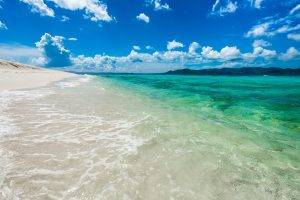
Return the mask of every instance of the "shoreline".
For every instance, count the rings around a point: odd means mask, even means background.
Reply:
[[[30,89],[45,86],[53,82],[72,77],[76,76],[78,75],[67,72],[60,71],[49,69],[41,68],[27,65],[13,62],[9,61],[0,60],[0,91],[27,89]]]

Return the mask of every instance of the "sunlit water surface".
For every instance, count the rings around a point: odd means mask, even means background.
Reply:
[[[98,77],[82,76],[61,81],[46,87],[30,90],[0,92],[0,199],[256,199],[300,199],[300,78],[294,77],[223,77],[195,76],[139,75],[103,75]]]

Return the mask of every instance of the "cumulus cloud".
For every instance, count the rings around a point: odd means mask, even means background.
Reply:
[[[158,72],[164,72],[173,69],[178,69],[181,65],[169,63],[164,63],[159,61],[155,62],[149,62],[146,58],[144,61],[140,59],[145,57],[150,57],[154,58],[152,54],[144,55],[144,56],[137,54],[136,56],[142,57],[139,59],[135,59],[135,61],[129,60],[128,56],[124,57],[114,57],[110,56],[96,55],[93,57],[77,56],[79,57],[74,58],[74,70],[83,71],[107,72],[151,72],[149,73]]]
[[[120,56],[120,57],[104,55],[96,55],[93,57],[86,57],[82,55],[75,57],[71,57],[74,69],[86,71],[119,72],[163,72],[180,68],[186,68],[198,66],[209,68],[214,67],[228,67],[259,66],[265,66],[266,63],[280,59],[281,60],[286,60],[297,59],[299,56],[299,51],[294,48],[290,48],[286,52],[279,54],[274,50],[270,50],[263,47],[271,46],[268,42],[261,40],[253,41],[253,52],[243,53],[235,46],[226,46],[220,49],[220,51],[214,50],[213,47],[207,46],[203,47],[201,52],[196,51],[199,47],[196,43],[192,42],[188,51],[177,50],[177,46],[181,47],[184,45],[174,45],[176,48],[170,48],[166,51],[156,51],[152,53],[144,53],[134,49],[126,56]]]
[[[266,44],[264,42],[260,45],[254,45],[253,52],[245,53],[241,53],[239,49],[235,46],[226,46],[219,51],[215,50],[211,46],[202,47],[202,52],[200,53],[192,51],[183,51],[171,49],[163,52],[156,51],[153,53],[145,53],[132,50],[127,56],[115,57],[117,56],[100,55],[96,55],[93,57],[86,57],[82,55],[71,58],[74,64],[73,69],[88,71],[117,72],[163,72],[180,68],[200,66],[209,68],[214,67],[233,67],[237,66],[241,67],[246,66],[262,66],[271,59],[290,60],[299,57],[299,52],[294,48],[289,49],[286,53],[281,53],[279,57],[276,51],[263,48]]]
[[[231,46],[226,46],[223,48],[222,48],[220,52],[213,50],[213,48],[209,46],[205,47],[202,47],[202,51],[201,54],[204,58],[209,59],[217,59],[228,60],[238,58],[240,55],[240,51],[236,46],[230,47]]]
[[[166,52],[159,54],[155,55],[162,60],[170,62],[180,62],[182,63],[185,58],[186,58],[187,54],[186,52],[180,51],[166,51]]]
[[[8,29],[5,23],[4,23],[0,21],[0,30],[7,30]]]
[[[0,45],[0,58],[22,62],[41,66],[60,67],[70,70],[77,71],[110,72],[163,72],[180,68],[186,68],[198,66],[205,67],[222,67],[264,66],[265,63],[276,60],[287,60],[298,59],[300,55],[299,51],[293,47],[289,48],[286,52],[280,53],[264,48],[271,45],[267,41],[261,40],[255,40],[253,43],[253,52],[241,53],[237,46],[225,46],[218,51],[209,46],[202,47],[201,52],[196,50],[201,46],[196,42],[192,42],[187,51],[177,50],[185,45],[174,40],[168,43],[168,50],[164,51],[156,51],[152,53],[141,52],[139,46],[134,46],[128,55],[122,56],[96,55],[92,57],[88,57],[83,55],[76,56],[71,54],[64,46],[63,41],[68,40],[61,36],[55,36],[45,33],[36,44],[36,48],[24,46]]]
[[[196,53],[196,50],[200,48],[200,47],[199,43],[195,42],[192,42],[189,47],[189,53],[194,54]]]
[[[300,40],[300,34],[288,34],[287,37],[289,39],[294,40],[299,42]]]
[[[183,44],[174,40],[173,41],[169,41],[167,44],[167,48],[169,51],[175,49],[179,48],[183,48],[185,46]]]
[[[277,54],[275,50],[271,50],[265,49],[262,47],[255,47],[253,51],[253,55],[256,57],[261,57],[265,59],[270,59],[275,58]]]
[[[202,50],[201,54],[204,58],[209,59],[218,59],[219,57],[219,52],[214,50],[213,49],[212,47],[208,46],[206,47],[202,47]]]
[[[172,69],[176,69],[180,68],[186,64],[192,64],[196,62],[199,63],[201,58],[197,57],[200,55],[191,55],[186,52],[180,51],[170,51],[160,52],[156,51],[152,54],[148,53],[141,53],[133,50],[126,56],[116,57],[112,56],[102,55],[97,55],[93,57],[86,57],[82,55],[77,57],[73,58],[75,64],[74,67],[78,69],[82,66],[84,66],[91,70],[110,72],[164,72]]]
[[[145,14],[144,13],[140,13],[136,18],[138,19],[136,20],[143,21],[146,23],[149,23],[150,22],[150,18]]]
[[[296,58],[300,56],[300,52],[294,47],[289,47],[291,48],[288,48],[286,52],[281,54],[280,57],[280,59],[285,61],[290,60]]]
[[[267,47],[272,45],[268,42],[264,40],[254,40],[253,45],[252,43],[253,48],[253,52],[250,53],[246,53],[242,54],[242,58],[247,61],[252,61],[256,59],[257,58],[262,58],[266,60],[273,59],[275,59],[277,55],[277,52],[274,50],[265,49],[264,47]]]
[[[107,21],[107,22],[112,20],[111,16],[108,13],[106,4],[104,4],[97,0],[71,0],[73,1],[67,0],[47,0],[54,3],[56,7],[57,7],[73,11],[78,10],[82,10],[85,12],[85,16],[91,20],[96,22],[101,21]],[[38,12],[40,15],[54,17],[55,14],[53,9],[52,9],[47,5],[45,4],[44,0],[19,0],[29,5],[30,6],[32,11],[34,12]]]
[[[40,41],[36,42],[36,46],[44,55],[47,61],[47,66],[54,67],[61,67],[68,66],[72,64],[71,62],[70,51],[66,49],[65,48],[63,43],[64,37],[60,36],[53,36],[53,38],[50,34],[46,33],[41,37]]]
[[[220,52],[220,58],[223,59],[231,59],[238,58],[240,54],[240,50],[235,46],[231,47],[227,46],[223,48],[222,48]]]

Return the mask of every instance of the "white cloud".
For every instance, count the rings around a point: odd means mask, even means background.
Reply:
[[[239,49],[235,46],[225,46],[220,51],[214,50],[211,46],[202,47],[202,51],[200,54],[196,51],[183,51],[171,49],[162,52],[156,51],[153,53],[144,53],[133,50],[126,56],[119,57],[103,55],[96,55],[92,57],[79,56],[71,58],[74,64],[72,68],[79,70],[104,71],[107,72],[163,72],[180,68],[186,68],[198,66],[210,68],[215,67],[222,67],[265,66],[265,63],[270,63],[271,58],[274,61],[279,59],[284,60],[289,60],[294,59],[300,56],[298,51],[294,48],[290,48],[286,53],[282,53],[278,55],[276,51],[263,48],[263,47],[271,45],[267,42],[262,40],[257,40],[253,48],[253,52],[245,53],[241,53]]]
[[[140,13],[136,18],[138,19],[136,20],[143,21],[146,23],[149,23],[150,21],[149,17],[145,14],[144,13]]]
[[[154,6],[154,10],[171,10],[170,6],[166,3],[162,4],[161,1],[162,0],[152,0],[152,2]]]
[[[300,40],[300,34],[288,34],[287,37],[289,39],[294,40],[299,42]]]
[[[200,47],[199,43],[195,42],[192,42],[189,47],[189,53],[194,54],[196,53],[196,50],[200,48]]]
[[[74,11],[77,10],[81,10],[85,11],[86,16],[91,20],[96,22],[101,21],[107,21],[107,22],[112,20],[111,16],[108,13],[106,4],[104,4],[97,0],[47,0],[53,2],[57,7],[65,9]],[[19,0],[31,6],[33,12],[37,12],[41,14],[39,15],[54,17],[54,11],[44,3],[44,0]]]
[[[251,45],[255,48],[256,47],[265,47],[270,46],[272,45],[268,42],[264,40],[260,39],[258,40],[254,40],[253,44]]]
[[[272,59],[276,58],[277,54],[278,53],[274,50],[269,50],[262,47],[267,47],[272,45],[268,42],[264,40],[254,40],[253,45],[252,43],[253,48],[253,52],[249,53],[246,53],[242,54],[242,58],[247,61],[252,61],[256,59],[257,58],[262,58],[266,60]]]
[[[236,12],[237,8],[238,8],[237,3],[238,2],[233,2],[229,0],[227,1],[220,0],[216,0],[212,8],[212,12],[210,13],[217,15],[223,16],[227,14]]]
[[[269,24],[267,23],[264,23],[256,25],[249,30],[246,35],[246,37],[256,37],[265,35],[268,28],[269,28]]]
[[[45,64],[45,60],[43,55],[42,52],[37,49],[38,48],[23,45],[15,44],[0,44],[0,59],[14,61],[28,64],[33,65],[42,66]]]
[[[270,33],[271,36],[281,33],[285,33],[293,31],[298,30],[300,29],[300,24],[298,24],[294,26],[286,25],[284,25],[280,27],[274,31]]]
[[[260,24],[257,25],[253,27],[247,32],[246,37],[258,37],[265,36],[270,37],[274,36],[278,34],[282,34],[297,30],[299,30],[300,28],[300,24],[295,25],[283,24],[282,26],[278,26],[279,23],[283,21],[281,20],[278,21],[273,21]],[[289,23],[288,20],[287,23]],[[285,23],[284,21],[283,23]]]
[[[271,45],[267,41],[261,40],[255,40],[253,43],[253,52],[241,53],[237,46],[225,46],[218,51],[209,46],[203,47],[201,52],[196,51],[201,46],[196,42],[192,42],[189,46],[188,51],[176,50],[178,48],[183,48],[183,44],[174,40],[168,43],[168,50],[164,51],[156,51],[153,53],[140,52],[140,46],[133,46],[133,50],[126,56],[122,56],[96,55],[92,57],[87,57],[83,55],[76,56],[71,54],[71,52],[65,48],[63,42],[65,38],[61,36],[55,36],[45,33],[36,44],[37,48],[17,45],[0,45],[0,58],[5,59],[12,60],[29,64],[50,66],[57,67],[64,67],[69,70],[80,71],[109,72],[162,72],[179,68],[200,67],[212,67],[259,66],[263,66],[271,61],[298,59],[300,55],[299,51],[293,47],[290,48],[285,52],[278,55],[276,51],[263,48]]]
[[[229,1],[227,5],[225,6],[227,7],[224,7],[220,8],[220,13],[226,14],[227,13],[234,13],[236,11],[237,7],[237,2],[234,2],[234,3],[230,1]]]
[[[62,22],[65,22],[70,20],[70,18],[64,15],[63,15],[61,19]]]
[[[262,8],[261,7],[261,3],[262,5],[263,0],[250,0],[253,7],[254,7],[258,9]]]
[[[148,44],[145,48],[148,50],[154,50],[154,47],[153,47],[149,45]]]
[[[240,50],[235,46],[231,47],[227,46],[223,48],[222,48],[220,52],[220,58],[223,59],[233,59],[239,57],[240,53]]]
[[[0,21],[0,30],[7,30],[8,29],[5,23],[4,23]]]
[[[183,44],[174,40],[173,41],[169,41],[167,44],[167,48],[169,51],[175,49],[179,48],[183,48],[185,46]]]
[[[300,52],[294,47],[289,47],[291,48],[287,49],[286,53],[282,53],[280,56],[280,59],[286,61],[286,60],[290,60],[296,58],[300,56]]]
[[[252,53],[243,53],[242,55],[242,59],[246,61],[247,62],[252,62],[258,57]]]
[[[139,51],[141,50],[140,46],[134,45],[133,48],[134,50]]]
[[[185,52],[179,51],[167,51],[160,55],[163,60],[170,61],[178,61],[182,63],[184,58],[185,58],[187,54]]]
[[[71,37],[67,39],[70,41],[77,41],[77,38]]]
[[[60,7],[66,9],[74,11],[75,10],[84,10],[91,20],[96,22],[99,21],[111,21],[112,19],[108,13],[106,4],[104,4],[97,0],[77,0],[73,1],[67,0],[50,0]]]
[[[258,24],[253,26],[245,35],[247,37],[262,37],[264,36],[271,37],[275,36],[279,34],[285,34],[293,31],[300,30],[299,17],[300,16],[296,14],[296,11],[300,9],[300,6],[298,9],[297,6],[293,9],[283,17],[281,17],[278,15],[267,17],[261,20]]]
[[[222,48],[220,52],[213,50],[213,48],[209,46],[205,47],[202,47],[202,51],[201,54],[204,58],[209,59],[217,59],[228,60],[232,59],[237,58],[240,56],[240,50],[235,46],[232,47],[226,46],[223,48]]]
[[[201,54],[204,58],[209,59],[218,59],[219,57],[219,52],[214,50],[213,49],[212,47],[208,46],[206,47],[202,47],[202,50]]]
[[[46,33],[41,37],[40,41],[36,42],[36,47],[43,52],[45,58],[47,58],[47,65],[53,67],[60,67],[67,66],[71,65],[70,51],[66,49],[65,48],[63,43],[64,37],[60,36],[53,36],[53,38],[50,34]]]
[[[153,60],[153,56],[152,58],[151,54],[145,53],[140,53],[134,50],[132,50],[128,56],[127,55],[126,59],[132,62],[152,62]]]
[[[275,58],[277,54],[275,50],[271,50],[265,49],[262,47],[255,47],[253,51],[253,55],[256,57],[262,57],[266,59],[270,59]]]
[[[210,68],[213,67],[260,66],[265,66],[265,62],[269,62],[270,59],[286,59],[284,60],[296,58],[299,56],[299,52],[294,48],[290,48],[287,53],[283,53],[278,56],[277,52],[273,50],[264,49],[265,43],[260,46],[254,47],[253,52],[242,54],[236,46],[226,46],[219,51],[213,50],[213,48],[208,46],[203,48],[201,53],[188,52],[176,50],[168,50],[164,52],[155,51],[154,53],[144,53],[133,50],[126,56],[119,57],[103,55],[96,55],[93,57],[87,57],[83,56],[71,57],[73,64],[72,68],[78,70],[114,72],[162,72],[174,69],[199,66]]]
[[[239,0],[235,1],[231,0],[215,0],[215,2],[213,5],[212,9],[211,14],[222,16],[224,16],[231,13],[234,13],[238,10],[236,9],[252,7],[258,9],[260,9],[262,6],[262,2],[263,4],[264,0]]]
[[[19,0],[31,6],[31,10],[32,12],[36,12],[43,16],[45,16],[54,17],[55,13],[54,13],[53,9],[49,8],[44,2],[44,0]]]

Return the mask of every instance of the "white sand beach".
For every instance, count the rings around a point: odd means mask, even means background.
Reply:
[[[39,87],[44,86],[54,81],[56,81],[76,75],[70,73],[59,71],[46,69],[22,64],[9,61],[0,60],[0,91],[6,90],[10,90],[25,89]]]

